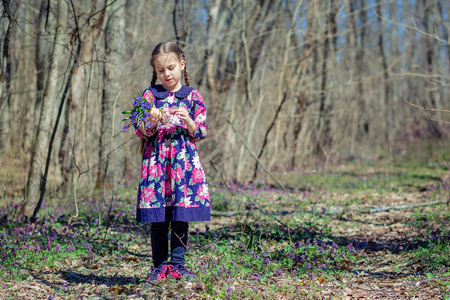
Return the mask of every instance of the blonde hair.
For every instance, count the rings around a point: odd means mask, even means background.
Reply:
[[[180,62],[183,60],[186,61],[184,52],[182,50],[176,43],[170,42],[163,42],[165,43],[160,43],[153,49],[151,58],[150,63],[153,69],[153,74],[151,82],[151,85],[155,85],[157,78],[157,74],[154,65],[154,61],[157,56],[163,54],[172,53],[176,55]],[[185,64],[184,73],[185,86],[190,86],[190,82],[187,67]]]

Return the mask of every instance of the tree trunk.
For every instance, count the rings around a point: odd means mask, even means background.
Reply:
[[[430,75],[434,74],[434,46],[432,42],[433,38],[428,36],[423,37],[424,51],[424,63],[426,75]],[[434,23],[430,19],[432,16],[431,4],[427,0],[422,0],[423,21],[424,31],[430,34],[434,34],[432,24]],[[425,105],[427,105],[433,108],[437,108],[434,90],[434,83],[430,82],[431,80],[425,77],[425,85],[426,101]],[[428,121],[428,132],[430,136],[440,139],[443,135],[439,123],[434,121]]]
[[[116,113],[117,102],[120,98],[124,81],[123,72],[125,49],[125,0],[109,1],[106,11],[105,46],[106,55],[103,73],[104,79],[102,98],[101,114],[102,118],[101,123],[101,131],[99,149],[99,155],[101,162],[99,165],[96,188],[106,188],[111,189],[115,187],[122,177],[123,167],[123,152],[119,150],[122,135],[117,135],[121,130],[121,125],[117,120],[119,116]],[[117,112],[121,112],[120,108]]]
[[[384,46],[384,40],[383,33],[385,28],[383,18],[384,18],[382,9],[383,1],[377,0],[377,6],[376,10],[379,17],[379,24],[378,47],[380,52],[384,83],[384,87],[382,96],[381,103],[383,103],[383,109],[379,112],[381,113],[380,117],[385,120],[385,126],[384,130],[385,136],[385,140],[388,144],[388,150],[390,150],[392,138],[391,132],[392,128],[392,119],[391,114],[392,108],[391,99],[391,94],[390,81],[386,53]]]
[[[22,138],[21,145],[22,151],[26,151],[31,145],[32,135],[30,134],[33,130],[32,114],[36,99],[36,92],[37,88],[36,81],[36,59],[35,48],[31,46],[34,44],[33,35],[36,21],[33,16],[31,9],[24,9],[25,20],[24,29],[25,33],[24,38],[25,47],[23,51],[24,63],[23,73],[25,85],[23,85],[26,92],[26,97],[31,105],[32,106],[27,106],[22,110],[23,116],[22,123],[24,127],[21,128],[23,136]]]
[[[10,105],[10,99],[11,93],[10,89],[11,85],[11,65],[10,46],[12,34],[13,29],[16,21],[10,8],[10,1],[2,0],[3,10],[7,16],[7,29],[4,37],[1,61],[0,62],[0,131],[0,149],[5,148],[3,147],[8,146],[4,143],[6,139],[4,138],[10,131],[10,126],[9,121],[12,117],[9,111],[9,107],[5,107]]]
[[[19,214],[24,215],[29,217],[34,211],[39,200],[40,190],[44,164],[44,157],[47,149],[51,128],[50,120],[52,119],[51,112],[54,110],[52,106],[58,94],[63,78],[58,73],[59,66],[64,56],[65,48],[65,33],[67,22],[67,11],[68,9],[66,1],[58,1],[57,6],[57,18],[53,46],[53,52],[43,96],[41,103],[39,122],[35,138],[25,195]]]
[[[334,0],[332,0],[329,5],[330,7],[330,14],[327,18],[327,22],[325,23],[324,40],[321,75],[321,84],[319,104],[319,112],[317,128],[319,135],[316,146],[316,153],[324,153],[325,149],[331,144],[330,137],[329,119],[330,117],[328,113],[327,102],[328,67],[328,63],[330,48],[330,31],[332,31],[332,15]]]
[[[50,7],[48,6],[49,2],[44,0],[41,0],[41,6],[39,12],[39,20],[36,43],[36,82],[37,88],[36,95],[35,108],[33,112],[34,127],[37,127],[40,116],[40,110],[42,106],[42,101],[45,82],[48,66],[48,53],[50,49],[48,43],[46,36],[47,31],[52,28],[47,28],[47,21],[50,17]]]
[[[295,109],[295,115],[298,119],[295,123],[293,132],[294,140],[293,139],[294,149],[292,154],[291,163],[293,168],[297,167],[295,158],[300,147],[302,127],[303,127],[304,114],[306,107],[306,80],[302,80],[301,88]],[[304,59],[301,66],[301,74],[306,77],[309,63],[312,59],[311,55],[312,51],[315,47],[315,43],[312,39],[312,31],[315,12],[314,8],[313,1],[311,1],[308,7],[307,22],[307,26],[305,39],[304,44]]]

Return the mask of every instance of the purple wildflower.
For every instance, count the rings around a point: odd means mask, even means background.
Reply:
[[[334,250],[338,248],[338,246],[334,241],[332,244],[332,249]]]
[[[122,129],[122,131],[126,131],[130,126],[131,124],[130,123],[126,123],[126,125],[125,123]]]
[[[351,253],[355,252],[353,251],[355,250],[353,245],[352,244],[351,242],[347,247],[347,248],[350,252]]]

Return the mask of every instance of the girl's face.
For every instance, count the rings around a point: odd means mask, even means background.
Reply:
[[[169,91],[178,91],[181,87],[181,71],[183,71],[185,67],[185,60],[180,61],[177,56],[173,53],[165,53],[157,56],[154,60],[154,67],[158,77],[162,83],[164,88]]]

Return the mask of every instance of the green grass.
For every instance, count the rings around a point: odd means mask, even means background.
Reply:
[[[4,204],[0,209],[0,286],[6,289],[11,282],[33,282],[47,279],[66,283],[51,289],[52,293],[64,299],[76,297],[79,284],[92,296],[124,298],[138,291],[151,297],[173,299],[177,298],[248,299],[278,299],[280,295],[288,299],[296,298],[332,297],[331,291],[324,289],[323,282],[337,295],[348,286],[344,283],[359,280],[355,272],[361,270],[377,273],[408,275],[409,280],[433,279],[427,284],[446,294],[450,285],[449,280],[439,277],[450,276],[450,212],[447,204],[411,210],[374,214],[345,214],[327,215],[327,211],[336,208],[355,209],[396,204],[411,201],[418,203],[449,198],[450,191],[447,184],[436,179],[443,175],[443,171],[428,163],[398,163],[387,166],[371,162],[363,162],[359,164],[350,163],[344,167],[335,166],[326,174],[287,174],[279,177],[289,189],[285,191],[275,189],[261,181],[256,184],[238,188],[234,194],[218,183],[211,183],[211,195],[214,211],[247,211],[232,218],[216,218],[210,223],[192,222],[187,262],[198,277],[190,283],[168,280],[151,287],[144,287],[143,282],[151,264],[149,236],[150,225],[134,223],[134,202],[136,187],[121,188],[112,203],[99,194],[79,198],[80,217],[73,219],[74,207],[73,202],[65,199],[46,200],[37,224],[26,224],[12,216],[18,208],[3,198]],[[371,253],[354,249],[354,241],[365,241],[380,228],[386,228],[381,236],[410,242],[404,250],[391,253],[376,250]],[[19,298],[18,293],[12,292],[4,297]],[[416,293],[412,285],[405,293]]]

